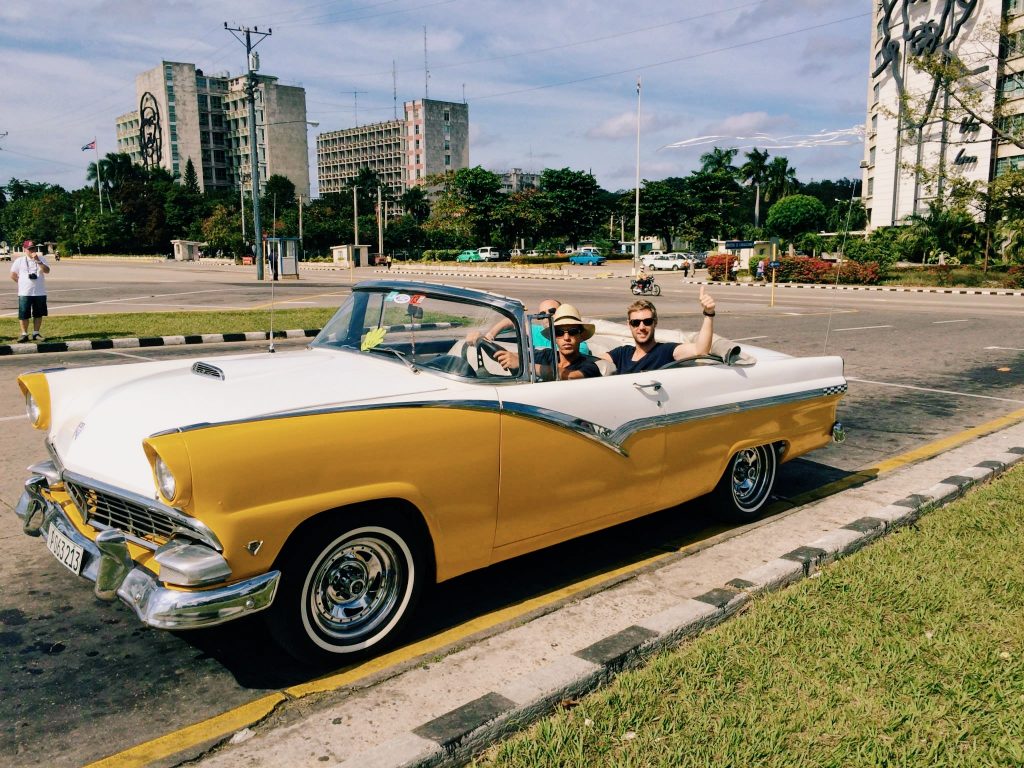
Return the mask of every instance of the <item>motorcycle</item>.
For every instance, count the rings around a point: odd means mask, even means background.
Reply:
[[[648,295],[659,296],[661,293],[661,289],[652,275],[640,280],[633,278],[631,280],[631,292],[635,295]]]

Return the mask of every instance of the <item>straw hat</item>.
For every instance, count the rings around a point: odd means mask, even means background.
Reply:
[[[581,341],[585,341],[591,338],[595,332],[595,327],[593,323],[587,323],[582,320],[579,311],[571,304],[563,303],[558,307],[553,316],[553,326],[570,326],[577,325],[582,327],[584,331],[581,337]],[[549,328],[545,325],[542,329],[542,333],[546,338],[550,338]]]

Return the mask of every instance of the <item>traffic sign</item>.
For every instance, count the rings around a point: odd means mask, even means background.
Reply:
[[[773,269],[777,269],[781,266],[781,262],[777,261],[771,261],[768,266]]]

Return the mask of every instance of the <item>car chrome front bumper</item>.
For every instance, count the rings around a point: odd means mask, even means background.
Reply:
[[[41,474],[33,474],[25,484],[25,489],[14,510],[22,522],[24,531],[27,535],[47,537],[52,526],[85,550],[80,576],[95,583],[96,596],[111,601],[115,596],[132,608],[143,623],[156,628],[180,630],[213,626],[260,611],[270,606],[275,596],[281,571],[274,571],[225,586],[199,590],[172,589],[159,582],[149,571],[133,563],[129,555],[124,537],[114,530],[102,531],[96,543],[82,535],[74,526],[62,508],[45,497],[42,491],[48,487],[48,478]]]

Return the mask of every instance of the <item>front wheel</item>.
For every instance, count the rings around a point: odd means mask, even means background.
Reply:
[[[652,295],[656,296],[660,296],[661,294],[661,286],[656,284],[652,286],[651,291]]]
[[[763,445],[738,451],[731,459],[724,474],[713,492],[719,514],[724,519],[734,522],[749,522],[757,518],[770,497],[776,475],[777,461],[775,449],[773,445]]]
[[[265,614],[272,636],[290,655],[303,662],[351,660],[392,640],[407,624],[422,590],[425,577],[423,546],[411,528],[397,515],[382,512],[353,514],[343,519],[329,519],[299,532],[280,558],[281,582],[273,604]]]

